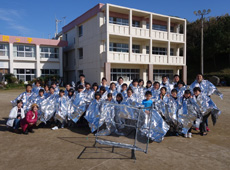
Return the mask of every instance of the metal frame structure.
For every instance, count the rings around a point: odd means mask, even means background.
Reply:
[[[147,135],[148,137],[146,137],[147,139],[145,150],[137,146],[137,142],[138,132],[139,132],[141,128],[143,129],[147,129],[148,130],[148,134],[150,133],[151,121],[150,122],[152,115],[152,107],[136,107],[127,105],[119,104],[112,103],[106,102],[108,104],[120,107],[127,107],[129,108],[138,110],[138,113],[137,120],[133,119],[136,121],[135,125],[124,124],[124,126],[134,128],[135,130],[134,137],[134,141],[133,145],[129,144],[116,142],[102,139],[100,139],[100,135],[96,135],[95,142],[94,146],[96,147],[97,142],[98,143],[102,145],[107,145],[112,146],[112,152],[114,152],[114,148],[124,148],[131,149],[131,159],[132,159],[136,160],[135,151],[139,151],[143,152],[147,154],[148,150],[149,138],[149,135]],[[145,128],[143,128],[139,126],[140,120],[141,110],[143,110],[144,109],[150,109],[150,113],[148,117],[148,126]],[[97,134],[99,131],[99,126],[97,129]],[[128,136],[134,131],[131,131],[127,136]],[[116,125],[120,124],[115,122]],[[100,113],[100,117],[101,119],[101,115]],[[104,135],[103,137],[105,137]]]

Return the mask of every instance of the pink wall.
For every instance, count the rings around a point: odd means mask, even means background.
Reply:
[[[36,45],[42,45],[55,46],[64,47],[68,45],[69,44],[65,41],[61,40],[43,39],[37,38],[26,37],[12,36],[4,35],[0,35],[0,42],[13,43],[31,44]]]

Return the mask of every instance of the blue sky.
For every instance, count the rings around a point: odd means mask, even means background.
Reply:
[[[189,21],[193,21],[198,18],[193,14],[193,11],[201,9],[210,9],[213,11],[208,16],[218,16],[223,15],[230,12],[230,0],[157,0],[104,0],[63,0],[65,1],[57,0],[4,0],[6,1],[1,0],[0,13],[0,34],[6,35],[10,35],[32,37],[45,38],[52,37],[55,32],[55,15],[59,20],[66,16],[65,23],[68,23],[94,6],[99,3],[109,3],[129,7],[143,10],[172,16],[177,16],[183,18],[185,18]],[[61,22],[59,28],[59,32],[64,23],[65,22]]]

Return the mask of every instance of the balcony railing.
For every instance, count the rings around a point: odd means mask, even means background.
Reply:
[[[123,35],[129,35],[129,26],[120,25],[116,24],[109,24],[109,28],[108,26],[109,30],[108,29],[109,33]]]
[[[179,42],[184,42],[184,34],[174,33],[171,32],[169,35],[169,40],[168,37],[168,33],[167,31],[153,30],[152,31],[152,38],[156,40],[163,40],[167,41],[167,40]],[[109,23],[108,30],[110,34],[114,34],[121,35],[129,36],[130,35],[129,26],[125,25],[113,24]],[[144,37],[149,38],[150,36],[149,31],[150,31],[149,29],[134,27],[132,27],[131,31],[131,35],[135,37],[135,36],[140,37]]]
[[[184,65],[184,57],[180,56],[169,56],[169,57],[166,55],[151,55],[151,58],[149,54],[133,53],[132,53],[130,57],[129,53],[118,52],[114,52],[110,51],[108,56],[107,58],[107,62],[116,63],[121,63],[140,64],[150,64],[169,65]]]
[[[152,30],[152,37],[153,39],[162,40],[168,40],[168,32],[155,30]]]
[[[170,40],[173,41],[183,42],[184,40],[184,35],[183,34],[175,33],[170,33]]]
[[[136,27],[132,27],[132,35],[134,36],[145,37],[149,37],[149,29],[140,28]]]

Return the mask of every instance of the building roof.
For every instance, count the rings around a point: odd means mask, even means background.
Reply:
[[[4,35],[0,35],[0,42],[11,43],[16,43],[27,44],[40,45],[55,46],[64,47],[68,45],[67,41],[60,40],[46,39],[37,38],[25,37],[14,36]]]

